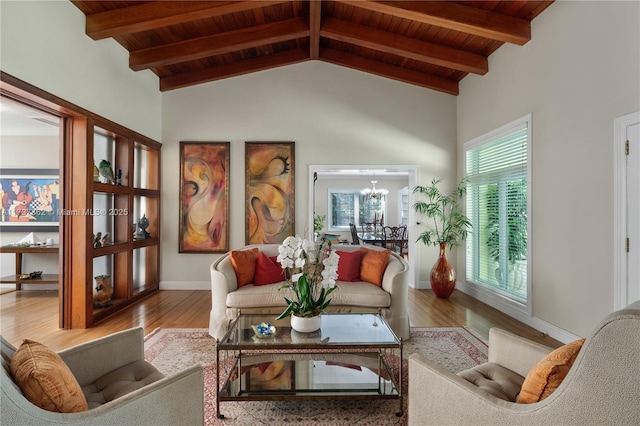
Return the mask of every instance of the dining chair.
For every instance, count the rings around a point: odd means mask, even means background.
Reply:
[[[359,237],[358,237],[356,225],[352,223],[349,224],[351,233],[352,240],[352,244],[355,245],[359,245],[360,243]]]
[[[404,233],[404,227],[398,226],[383,226],[384,236],[384,246],[389,249],[390,249],[399,254],[402,254],[402,249]]]
[[[408,256],[408,236],[409,234],[408,229],[406,224],[404,225],[400,225],[400,228],[402,228],[402,237],[401,239],[402,243],[401,248],[400,255],[406,258],[405,256]]]

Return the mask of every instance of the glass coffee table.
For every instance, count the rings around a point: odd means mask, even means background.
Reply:
[[[231,325],[227,333],[216,345],[216,364],[217,378],[223,372],[224,381],[219,389],[216,406],[219,419],[225,417],[220,412],[220,401],[363,399],[399,399],[399,407],[396,416],[403,416],[403,396],[401,386],[403,374],[403,344],[380,314],[323,314],[321,330],[311,333],[299,333],[291,329],[289,318],[276,322],[272,316],[241,314]],[[251,326],[270,321],[277,329],[272,337],[258,337]]]

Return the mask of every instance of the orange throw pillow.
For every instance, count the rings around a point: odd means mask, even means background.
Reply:
[[[520,392],[516,400],[517,403],[534,403],[544,400],[556,390],[568,373],[576,358],[585,340],[584,338],[567,344],[551,352],[531,369],[524,381]]]
[[[335,251],[339,255],[338,272],[338,280],[350,282],[359,281],[360,277],[361,251]]]
[[[12,358],[10,366],[11,372],[17,385],[28,400],[35,405],[47,411],[65,413],[79,412],[88,410],[88,404],[80,386],[72,372],[59,355],[40,343],[25,339]]]
[[[382,280],[391,252],[392,251],[387,249],[383,250],[378,250],[361,247],[361,256],[360,271],[359,273],[361,281],[369,282],[378,286],[382,286]]]
[[[231,251],[230,255],[232,264],[237,276],[238,286],[239,287],[252,283],[254,279],[256,265],[256,261],[260,252],[258,248],[253,248],[245,250]]]
[[[267,257],[264,253],[260,252],[256,261],[255,274],[253,282],[255,286],[267,285],[268,284],[278,283],[285,280],[285,276],[281,264],[277,262],[277,256]]]

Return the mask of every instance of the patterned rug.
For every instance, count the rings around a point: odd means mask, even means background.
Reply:
[[[220,409],[226,418],[218,420],[216,410],[217,381],[215,363],[215,340],[209,336],[207,329],[156,329],[145,338],[145,358],[166,375],[180,371],[195,364],[204,366],[205,409],[205,425],[278,425],[293,424],[306,426],[335,425],[407,425],[408,356],[415,353],[422,353],[430,360],[453,372],[464,370],[486,361],[488,349],[486,342],[465,328],[459,327],[440,328],[411,328],[411,340],[404,344],[404,374],[402,386],[404,395],[404,416],[396,417],[399,402],[395,400],[276,401],[242,402],[221,402]]]

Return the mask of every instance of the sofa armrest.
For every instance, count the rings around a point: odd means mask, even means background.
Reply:
[[[98,378],[120,367],[136,361],[144,359],[144,332],[142,328],[138,327],[114,333],[110,335],[65,349],[58,353],[71,370],[81,386],[92,383]]]
[[[229,319],[227,316],[227,297],[229,293],[234,291],[238,288],[236,275],[232,265],[229,252],[219,258],[211,264],[210,268],[211,282],[211,297],[212,307],[210,313],[209,334],[215,338],[219,339],[223,337],[227,330]]]
[[[526,377],[531,368],[553,350],[552,348],[539,344],[501,329],[491,327],[489,335],[489,346],[488,361],[502,366],[524,377]]]

